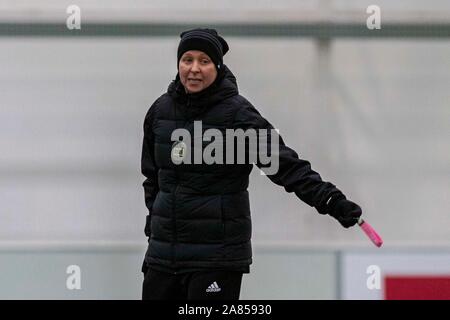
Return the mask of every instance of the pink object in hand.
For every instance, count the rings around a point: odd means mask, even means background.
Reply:
[[[361,218],[359,218],[358,223],[358,224],[365,233],[376,246],[380,248],[383,243],[383,241],[382,239],[374,229],[366,222]]]

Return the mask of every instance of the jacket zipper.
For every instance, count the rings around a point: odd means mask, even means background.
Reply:
[[[189,108],[191,105],[191,100],[189,96],[187,98],[187,107]]]
[[[172,221],[173,234],[172,247],[172,263],[175,269],[176,270],[176,254],[177,234],[176,213],[176,197],[179,187],[179,177],[177,169],[177,167],[175,167],[175,172],[177,180],[177,184],[173,194],[173,200]],[[176,129],[178,129],[178,120],[176,117],[176,111],[177,107],[175,105],[175,115]],[[187,105],[189,106],[190,104],[190,98],[188,97]],[[173,273],[177,275],[177,270]]]

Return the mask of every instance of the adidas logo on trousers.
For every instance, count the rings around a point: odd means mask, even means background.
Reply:
[[[217,282],[215,282],[211,284],[206,290],[206,292],[220,292],[221,290],[222,289],[218,286]]]

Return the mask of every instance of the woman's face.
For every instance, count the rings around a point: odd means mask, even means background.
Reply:
[[[217,71],[214,64],[209,56],[204,52],[195,50],[191,50],[184,53],[181,58],[179,64],[179,73],[181,82],[189,94],[190,93],[194,93],[202,91],[211,85],[217,77]]]

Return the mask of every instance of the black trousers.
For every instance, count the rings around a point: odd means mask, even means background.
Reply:
[[[148,269],[145,274],[143,284],[142,299],[145,300],[239,300],[242,277],[243,273],[234,271],[199,271],[180,274],[173,274],[157,271],[153,269]]]

